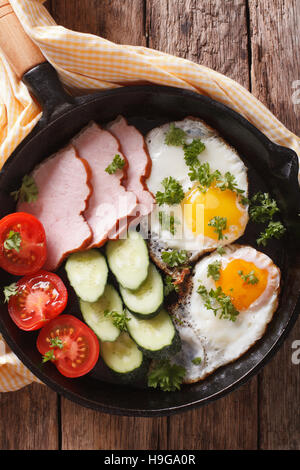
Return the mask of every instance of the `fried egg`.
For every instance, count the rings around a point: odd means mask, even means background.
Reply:
[[[150,226],[149,230],[151,239],[158,249],[184,249],[190,253],[190,258],[198,258],[202,253],[214,250],[217,246],[230,244],[242,235],[248,222],[248,207],[243,205],[239,196],[236,191],[226,189],[222,191],[217,185],[213,184],[204,192],[199,189],[199,183],[191,180],[189,175],[190,169],[186,163],[182,146],[167,145],[165,140],[171,124],[169,123],[152,130],[146,137],[146,141],[152,162],[152,169],[151,174],[147,181],[148,188],[154,195],[159,191],[164,192],[162,181],[166,178],[172,177],[181,184],[184,195],[182,202],[174,205],[157,204],[151,216]],[[217,132],[201,121],[193,118],[187,118],[172,124],[186,132],[186,143],[190,144],[194,139],[200,139],[205,145],[205,149],[199,154],[198,159],[200,163],[208,163],[212,173],[217,170],[224,176],[227,172],[234,176],[236,185],[247,198],[248,190],[247,169],[237,152],[222,139]],[[216,229],[211,222],[216,217],[226,219],[226,225],[221,234]],[[167,222],[173,216],[173,228],[168,224],[161,223],[165,213]],[[149,246],[153,250],[153,243]]]
[[[268,256],[249,246],[232,245],[224,248],[225,253],[221,255],[215,252],[199,261],[195,266],[191,280],[190,292],[177,306],[172,312],[177,323],[177,328],[182,339],[183,346],[181,351],[173,360],[187,368],[187,373],[185,381],[189,383],[202,379],[219,367],[235,360],[243,354],[258,340],[262,337],[277,308],[280,285],[280,270]],[[237,314],[231,319],[225,315],[220,307],[220,303],[208,294],[217,290],[229,298]],[[200,353],[202,348],[201,364],[195,364],[190,360],[193,355]],[[209,265],[218,266],[212,277]],[[207,298],[211,304],[215,311],[208,307]],[[199,293],[199,285],[202,293]]]

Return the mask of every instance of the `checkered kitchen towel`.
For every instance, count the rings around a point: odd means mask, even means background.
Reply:
[[[149,81],[158,84],[180,87],[204,94],[225,104],[243,115],[272,140],[278,144],[292,148],[300,156],[300,139],[284,127],[265,106],[238,83],[208,68],[180,58],[142,47],[119,45],[93,35],[74,32],[56,24],[42,4],[43,0],[11,0],[12,5],[25,30],[40,48],[47,59],[57,70],[64,84],[74,89],[90,90],[114,88],[141,80]],[[16,147],[35,125],[41,116],[41,110],[31,97],[24,84],[17,79],[4,57],[0,54],[0,165],[2,165]],[[8,349],[0,337],[0,392],[16,390],[36,379]]]

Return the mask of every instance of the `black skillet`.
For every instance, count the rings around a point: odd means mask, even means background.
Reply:
[[[162,416],[200,406],[223,396],[245,382],[262,368],[278,348],[298,316],[300,283],[300,256],[299,249],[300,227],[298,214],[300,210],[300,194],[298,182],[298,159],[293,151],[274,144],[244,118],[225,106],[207,97],[180,89],[158,86],[134,86],[105,91],[74,99],[64,91],[55,71],[25,35],[5,0],[0,0],[0,44],[19,75],[43,108],[43,117],[35,128],[11,155],[0,173],[0,217],[15,211],[15,204],[9,194],[19,186],[23,176],[30,173],[35,166],[61,147],[91,120],[105,124],[121,114],[144,133],[156,126],[166,122],[181,119],[189,115],[200,117],[219,131],[226,140],[236,148],[249,169],[250,193],[259,190],[271,192],[277,199],[288,232],[284,240],[271,242],[264,251],[281,267],[283,280],[279,307],[263,338],[243,356],[233,363],[221,368],[201,383],[184,386],[180,391],[168,393],[146,388],[112,384],[111,378],[104,375],[101,361],[89,375],[78,379],[68,379],[59,374],[52,364],[41,365],[41,358],[35,347],[36,333],[23,332],[11,321],[5,305],[0,304],[0,331],[11,348],[25,365],[42,381],[57,392],[84,406],[114,414],[142,416]],[[254,244],[260,228],[249,224],[245,234],[239,242]],[[71,293],[67,311],[80,316],[77,304]],[[14,279],[2,270],[0,276],[0,290]]]

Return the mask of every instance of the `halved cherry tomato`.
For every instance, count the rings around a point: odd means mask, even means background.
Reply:
[[[44,358],[52,361],[62,375],[73,378],[87,374],[95,365],[99,357],[99,340],[93,331],[84,323],[72,315],[62,315],[49,322],[40,332],[37,341],[37,348]]]
[[[38,329],[44,326],[45,324],[58,315],[65,309],[68,297],[67,289],[62,281],[56,274],[44,271],[40,271],[32,276],[25,276],[17,282],[17,294],[10,297],[8,304],[8,310],[11,317],[18,327],[26,331],[30,331]]]
[[[9,273],[16,275],[21,275],[32,274],[40,270],[43,266],[46,260],[47,255],[46,236],[44,228],[40,221],[32,215],[27,213],[18,212],[7,215],[0,221],[0,266]]]

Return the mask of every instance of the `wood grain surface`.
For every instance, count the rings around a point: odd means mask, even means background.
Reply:
[[[260,374],[238,390],[220,400],[202,408],[171,417],[148,419],[110,416],[83,408],[57,395],[46,387],[35,384],[17,392],[0,395],[0,449],[176,449],[300,449],[300,424],[299,407],[300,385],[300,366],[292,363],[292,342],[300,338],[300,320],[292,332],[279,352]],[[300,78],[299,34],[300,24],[300,2],[295,0],[171,0],[49,0],[46,4],[57,22],[69,28],[98,35],[119,43],[146,46],[187,58],[212,68],[233,78],[255,94],[288,127],[296,133],[300,134],[300,105],[292,103],[293,83]]]

